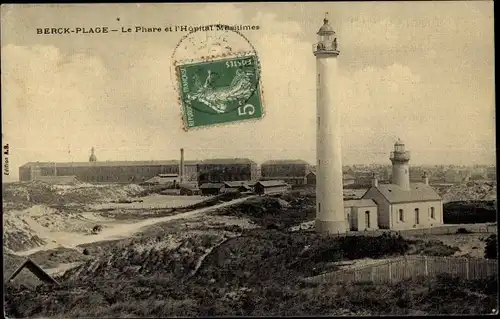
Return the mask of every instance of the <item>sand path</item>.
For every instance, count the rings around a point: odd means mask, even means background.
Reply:
[[[149,219],[134,223],[124,223],[116,224],[105,229],[97,235],[89,235],[64,232],[51,232],[50,234],[46,234],[52,242],[46,245],[38,247],[25,251],[19,252],[15,252],[16,255],[22,256],[26,256],[34,253],[40,251],[53,249],[58,247],[73,248],[79,245],[103,241],[120,239],[128,237],[138,232],[143,228],[149,226],[159,223],[180,219],[191,218],[201,214],[221,208],[237,204],[256,196],[254,195],[227,202],[175,215]]]

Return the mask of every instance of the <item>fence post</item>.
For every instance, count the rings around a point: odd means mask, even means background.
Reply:
[[[388,264],[388,270],[389,278],[389,282],[392,283],[392,262],[391,260]]]
[[[466,258],[466,265],[465,263],[466,269],[466,279],[468,280],[470,279],[469,268],[469,262],[470,262],[469,258]]]
[[[426,256],[424,256],[424,260],[425,274],[426,278],[429,275],[428,270],[428,257]]]

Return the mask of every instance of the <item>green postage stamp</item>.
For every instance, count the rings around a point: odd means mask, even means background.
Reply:
[[[197,62],[180,63],[176,65],[176,75],[179,88],[179,101],[181,105],[185,130],[220,124],[237,122],[261,118],[263,114],[262,91],[260,84],[260,68],[258,58],[255,54],[250,53],[231,56],[213,57]]]

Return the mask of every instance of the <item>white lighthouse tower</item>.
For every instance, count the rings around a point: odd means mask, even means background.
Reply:
[[[337,58],[340,52],[338,51],[336,35],[329,23],[326,16],[323,25],[317,33],[319,40],[313,47],[313,52],[316,57],[317,81],[317,139],[316,146],[317,150],[316,195],[317,200],[316,209],[316,230],[320,232],[337,233],[345,233],[347,229],[344,210],[343,197],[343,178],[341,156],[341,138],[339,105],[337,92],[339,84],[337,73]]]
[[[404,190],[410,190],[409,166],[410,156],[410,152],[405,149],[405,145],[399,138],[394,145],[394,151],[392,151],[390,155],[390,159],[392,163],[392,183],[397,185]]]

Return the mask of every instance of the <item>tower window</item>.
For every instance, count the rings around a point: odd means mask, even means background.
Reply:
[[[404,213],[403,209],[399,209],[399,220],[403,222],[404,222]]]
[[[415,224],[419,224],[419,208],[415,208]]]
[[[435,209],[436,208],[432,207],[430,209],[430,215],[432,219],[435,219]]]
[[[321,212],[321,205],[318,201],[318,212]]]

